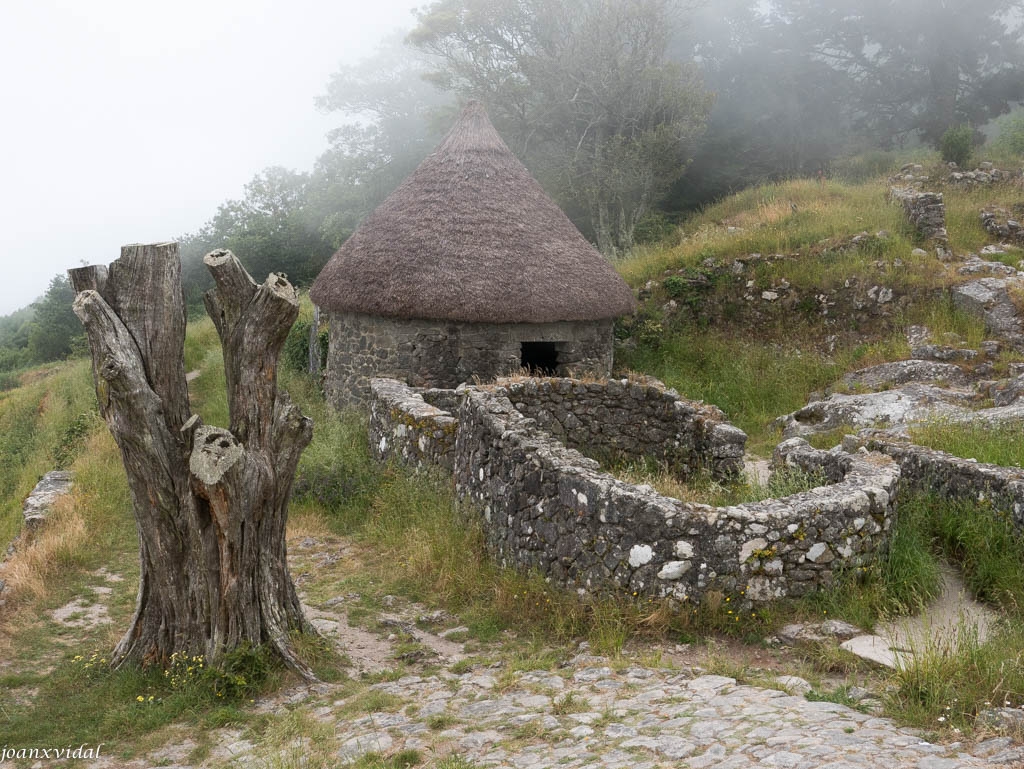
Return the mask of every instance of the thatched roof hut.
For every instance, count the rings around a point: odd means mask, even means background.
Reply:
[[[607,261],[586,240],[502,141],[479,103],[471,101],[440,145],[359,227],[331,259],[312,286],[311,297],[331,317],[331,338],[326,387],[337,405],[362,400],[370,376],[397,376],[419,385],[450,386],[474,377],[487,378],[524,366],[557,374],[583,370],[607,374],[611,367],[611,319],[632,312],[636,304],[631,290]]]
[[[470,102],[442,143],[358,228],[332,258],[313,285],[311,297],[322,309],[394,318],[418,318],[497,323],[572,321],[612,318],[632,312],[635,303],[631,290],[606,260],[587,241],[503,142],[479,102]]]

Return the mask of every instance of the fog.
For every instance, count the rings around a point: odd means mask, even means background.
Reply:
[[[1024,135],[1024,0],[515,0],[378,0],[187,0],[160,6],[135,0],[3,0],[0,9],[3,181],[0,191],[0,252],[6,272],[0,297],[0,315],[28,304],[43,292],[52,276],[79,263],[110,262],[124,243],[166,240],[200,229],[257,174],[271,166],[307,171],[319,157],[317,182],[303,187],[287,174],[272,174],[266,189],[289,190],[288,211],[268,212],[255,205],[243,226],[230,216],[189,243],[192,250],[235,243],[254,269],[280,269],[306,282],[359,222],[422,158],[452,119],[456,102],[479,97],[504,138],[584,233],[610,257],[627,253],[636,243],[670,235],[685,214],[748,185],[800,176],[880,173],[907,150],[936,151],[948,140],[980,151],[983,136]],[[373,116],[376,131],[338,133],[329,154],[326,134],[345,120],[341,113],[321,114],[314,103],[323,94],[334,107]],[[262,235],[292,231],[291,240]],[[408,46],[397,42],[416,26]],[[411,12],[423,4],[422,24]]]
[[[123,243],[165,240],[199,228],[225,199],[240,196],[244,183],[265,166],[277,165],[306,170],[327,145],[325,133],[340,122],[339,115],[321,115],[313,103],[339,65],[369,55],[384,34],[413,25],[414,0],[243,0],[183,0],[159,4],[125,0],[5,0],[0,6],[0,90],[5,116],[0,123],[0,144],[3,148],[3,184],[0,188],[0,247],[5,273],[0,296],[0,315],[29,303],[43,292],[52,276],[72,265],[113,261]]]

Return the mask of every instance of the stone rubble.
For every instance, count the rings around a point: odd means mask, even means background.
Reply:
[[[56,470],[45,474],[25,500],[23,508],[23,518],[26,529],[30,531],[36,528],[44,522],[56,501],[70,492],[73,484],[73,475],[70,471]]]
[[[955,306],[966,312],[984,320],[987,330],[1004,341],[1015,350],[1024,352],[1024,323],[1019,316],[1017,308],[1010,293],[1024,288],[1024,281],[1015,277],[987,277],[954,286],[950,292]]]
[[[978,398],[972,390],[945,388],[913,381],[896,388],[874,392],[850,394],[836,393],[814,400],[802,408],[775,420],[775,424],[782,429],[784,438],[817,434],[845,428],[857,429],[874,428],[899,428],[929,419],[950,417],[955,414],[968,413],[966,408]]]
[[[806,436],[842,429],[886,429],[893,437],[907,437],[910,424],[939,419],[962,422],[981,421],[994,423],[1024,419],[1024,404],[1019,397],[1024,391],[1023,371],[1010,364],[1010,378],[999,380],[984,379],[993,374],[995,361],[1004,346],[1024,352],[1024,324],[1013,297],[1024,290],[1024,274],[999,262],[987,261],[971,255],[958,270],[962,275],[987,275],[952,286],[951,295],[955,307],[983,320],[989,333],[998,338],[984,341],[980,351],[957,346],[959,339],[932,341],[927,328],[913,325],[906,331],[912,354],[909,360],[887,363],[846,374],[842,384],[850,392],[814,393],[805,407],[777,418],[775,424],[783,430],[783,437]],[[995,403],[993,408],[978,408],[989,397]]]
[[[981,211],[981,221],[984,228],[991,236],[1002,242],[1006,242],[1011,244],[1024,245],[1024,227],[1021,223],[1022,215],[1012,213],[1006,209],[998,207],[987,207]]]
[[[946,180],[949,185],[967,188],[990,185],[1013,180],[1021,174],[996,168],[992,162],[981,162],[980,166],[973,170],[962,171],[958,169],[952,169]]]

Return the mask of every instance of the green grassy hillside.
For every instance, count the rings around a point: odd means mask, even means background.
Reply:
[[[637,316],[620,324],[621,347],[617,365],[657,376],[687,396],[714,403],[751,436],[751,449],[763,455],[778,441],[770,421],[805,404],[809,394],[832,386],[848,371],[908,356],[905,328],[913,324],[927,325],[935,336],[955,335],[961,345],[977,348],[986,336],[983,323],[956,310],[943,289],[968,278],[956,274],[957,264],[940,262],[931,251],[914,253],[923,244],[904,218],[901,208],[887,201],[888,180],[882,176],[862,183],[798,180],[748,189],[713,206],[684,223],[679,244],[639,250],[619,266],[624,277],[646,297]],[[997,204],[1009,207],[1024,198],[1018,182],[972,190],[944,189],[950,241],[956,253],[976,252],[991,239],[981,226],[979,215],[983,205]],[[875,286],[892,289],[893,299],[882,306],[867,294]],[[1007,256],[1016,264],[1024,252]],[[1002,364],[1016,357],[1006,354]]]

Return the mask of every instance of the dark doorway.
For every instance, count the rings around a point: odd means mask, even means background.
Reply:
[[[534,375],[551,376],[555,374],[558,364],[558,351],[554,342],[522,342],[521,347],[521,366]]]

